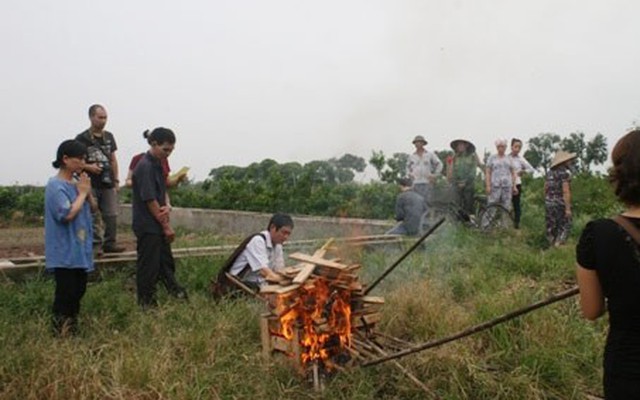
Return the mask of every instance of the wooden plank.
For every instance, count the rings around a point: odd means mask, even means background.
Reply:
[[[370,326],[380,321],[382,317],[380,313],[372,313],[374,314],[369,314],[362,316],[357,316],[357,314],[355,318],[352,318],[352,326],[353,328],[357,328],[362,327],[366,325]]]
[[[275,285],[266,285],[261,287],[260,292],[261,293],[269,293],[282,294],[287,293],[296,289],[300,287],[300,284],[292,284],[290,285],[285,286]]]
[[[294,353],[296,349],[294,347],[293,341],[287,339],[283,337],[272,335],[271,338],[271,346],[273,349],[288,353]]]
[[[324,259],[325,258],[311,256],[303,253],[294,253],[289,255],[289,258],[307,263],[315,264],[320,266],[342,270],[346,269],[347,265],[342,264],[328,260]]]
[[[272,350],[271,345],[271,335],[269,329],[269,319],[270,314],[266,313],[261,315],[260,322],[261,337],[262,347],[262,355],[267,359],[270,355]]]
[[[378,304],[383,304],[386,302],[385,301],[384,297],[376,296],[363,296],[361,299],[361,301],[365,303]]]
[[[361,268],[361,264],[350,264],[346,269],[347,271],[352,272],[357,270]]]
[[[295,284],[301,284],[305,282],[313,272],[315,268],[315,264],[306,264],[303,268],[293,280],[292,283]]]

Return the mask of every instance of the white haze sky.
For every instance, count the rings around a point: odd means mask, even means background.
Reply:
[[[165,125],[177,133],[177,147],[170,160],[174,170],[184,165],[192,166],[191,179],[204,180],[211,168],[227,165],[244,166],[270,157],[278,162],[323,160],[351,153],[368,159],[374,149],[388,154],[412,151],[411,138],[422,133],[429,141],[428,150],[445,149],[454,137],[470,138],[480,150],[492,150],[494,138],[516,136],[525,140],[544,131],[563,135],[582,130],[589,139],[599,131],[607,137],[610,146],[640,119],[640,2],[633,0],[529,0],[322,0],[194,0],[172,1],[3,0],[0,4],[0,110],[0,130],[4,147],[0,161],[0,184],[43,184],[55,173],[50,164],[60,141],[73,137],[88,126],[87,109],[91,103],[104,103],[109,114],[108,129],[116,135],[122,179],[131,156],[148,148],[142,137],[142,130]]]

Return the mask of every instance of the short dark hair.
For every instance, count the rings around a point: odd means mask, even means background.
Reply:
[[[148,129],[143,133],[143,137],[147,139],[148,143],[150,144],[154,142],[159,145],[166,143],[175,144],[176,140],[175,135],[173,131],[167,128],[162,127],[158,127],[149,133]]]
[[[621,138],[616,144],[612,150],[611,157],[613,165],[609,171],[609,179],[613,184],[615,194],[621,202],[627,205],[640,205],[640,129],[635,129]]]
[[[94,104],[89,107],[88,112],[89,117],[91,117],[96,114],[97,109],[104,109],[104,107],[102,105],[98,104]]]
[[[81,157],[87,155],[87,148],[84,144],[77,140],[73,139],[69,139],[62,142],[59,146],[57,150],[56,159],[52,163],[53,168],[60,168],[63,164],[63,160],[64,156],[71,157]]]
[[[397,181],[400,186],[407,187],[411,187],[413,182],[412,183],[412,179],[408,177],[405,177],[398,179],[398,181]]]
[[[518,143],[522,144],[522,140],[517,138],[512,138],[511,142],[511,146],[512,146],[516,143]]]
[[[287,226],[293,229],[294,225],[293,221],[290,215],[281,213],[275,213],[271,218],[268,224],[267,229],[268,231],[272,225],[278,230],[282,228],[283,226]]]

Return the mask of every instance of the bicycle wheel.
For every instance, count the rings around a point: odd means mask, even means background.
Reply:
[[[499,204],[490,204],[481,213],[479,220],[479,228],[484,231],[490,231],[504,229],[513,227],[513,222],[514,220],[511,211]]]

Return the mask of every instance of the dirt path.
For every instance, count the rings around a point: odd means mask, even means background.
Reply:
[[[44,228],[0,228],[0,259],[36,256],[44,255]],[[135,251],[135,238],[131,230],[127,231],[118,232],[118,243],[126,248],[127,251]]]

